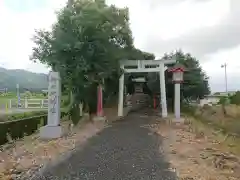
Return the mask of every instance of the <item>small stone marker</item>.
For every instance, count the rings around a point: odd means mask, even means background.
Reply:
[[[60,110],[61,96],[61,82],[59,72],[50,72],[48,82],[49,80],[48,93],[48,118],[47,125],[43,127],[40,128],[40,137],[44,139],[50,139],[57,138],[61,137],[62,133],[62,129],[60,125],[60,118],[61,114]]]

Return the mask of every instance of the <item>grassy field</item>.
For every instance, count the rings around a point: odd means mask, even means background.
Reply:
[[[18,101],[17,100],[17,94],[12,92],[8,92],[10,93],[6,93],[0,94],[0,107],[1,109],[6,108],[6,105],[8,108],[9,104],[10,99]],[[46,99],[47,97],[43,95],[45,94],[39,93],[22,93],[21,92],[20,97],[22,100],[26,98],[31,99]]]
[[[44,107],[41,107],[42,100],[48,98],[47,96],[41,93],[22,93],[20,94],[21,100],[21,104],[24,108],[25,104],[25,98],[30,99],[39,99],[35,101],[31,101],[31,103],[36,103],[34,104],[29,104],[29,107],[32,107],[27,109],[23,108],[17,108],[17,94],[15,93],[7,93],[5,94],[0,94],[0,122],[10,121],[13,120],[25,118],[34,116],[38,116],[43,114],[47,114],[47,106],[45,103]],[[61,99],[61,109],[64,109],[69,107],[69,102],[68,97],[67,95],[63,95]],[[12,108],[10,108],[10,99],[16,101],[12,101]]]
[[[25,98],[23,97],[32,98],[44,98],[44,94],[42,93],[20,93],[20,97]],[[17,98],[17,93],[10,92],[8,93],[4,93],[0,94],[0,99],[6,99],[4,98],[11,99]]]
[[[240,116],[240,106],[234,105],[227,105],[229,106],[225,106],[225,114],[222,107],[223,106],[205,106],[196,108],[195,110],[190,113],[194,118],[195,119],[194,123],[197,128],[198,126],[198,129],[204,129],[208,128],[210,132],[219,136],[221,140],[229,149],[229,151],[236,153],[240,155],[240,120],[239,122]]]
[[[12,100],[12,105],[15,104],[15,106],[16,106],[18,98],[17,99],[17,94],[12,92],[7,93],[1,94],[0,95],[0,110],[5,110],[9,109],[10,105],[10,100]],[[34,102],[38,103],[38,100],[40,104],[35,106],[40,106],[41,100],[49,98],[45,95],[42,93],[32,93],[26,92],[28,93],[21,93],[20,96],[21,104],[24,104],[25,99],[37,99]],[[61,106],[63,107],[67,106],[68,96],[64,95],[61,99]],[[30,101],[32,102],[34,101]]]

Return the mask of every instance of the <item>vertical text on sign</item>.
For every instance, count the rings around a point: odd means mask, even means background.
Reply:
[[[50,76],[50,77],[49,81],[50,85],[49,100],[50,104],[49,103],[50,107],[50,112],[54,114],[57,112],[57,89],[58,91],[57,87],[58,89],[57,85],[57,81],[56,77]]]

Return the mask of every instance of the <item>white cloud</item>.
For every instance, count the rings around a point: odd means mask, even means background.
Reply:
[[[167,40],[175,38],[193,31],[199,28],[213,26],[220,22],[220,21],[229,9],[227,5],[226,1],[213,0],[213,1],[197,3],[190,1],[184,1],[184,2],[169,6],[162,6],[156,9],[152,12],[153,14],[149,17],[152,21],[151,27],[156,27],[152,29],[155,31],[150,35],[155,36],[159,36],[163,40]],[[218,8],[215,7],[218,6]]]
[[[203,68],[207,71],[209,75],[217,75],[222,74],[222,69],[220,68],[221,64],[222,64],[226,63],[228,68],[230,72],[229,73],[237,75],[240,71],[240,63],[239,59],[240,51],[240,45],[237,45],[239,46],[233,48],[220,51],[213,54],[210,54],[204,57],[207,59],[210,59],[204,63],[202,63]]]
[[[200,33],[204,29],[203,33],[211,28],[214,33],[214,27],[220,27],[221,23],[227,21],[232,11],[238,12],[240,6],[229,4],[240,2],[237,0],[207,0],[203,1],[197,0],[153,0],[149,1],[143,0],[107,0],[108,3],[113,3],[121,7],[128,6],[130,9],[130,15],[131,27],[135,41],[135,44],[138,48],[155,53],[157,56],[161,56],[164,52],[168,52],[177,48],[182,48],[194,53],[193,49],[198,49],[198,52],[208,52],[202,51],[200,46],[207,46],[203,43],[196,43],[196,39],[193,36],[195,32]],[[0,0],[0,19],[1,23],[0,36],[0,64],[8,68],[16,68],[25,69],[37,72],[47,72],[47,69],[42,65],[33,63],[28,60],[31,53],[33,44],[31,40],[34,33],[34,29],[45,28],[49,28],[55,20],[55,11],[63,6],[66,0],[46,0],[45,8],[41,7],[26,11],[18,12],[8,7]],[[218,78],[222,79],[222,70],[219,66],[226,61],[228,63],[229,79],[232,75],[238,78],[238,70],[237,66],[240,65],[238,61],[240,49],[240,47],[224,47],[230,49],[221,49],[217,52],[213,50],[210,54],[203,54],[200,59],[203,63],[203,67],[207,72],[211,79],[211,85]],[[177,41],[184,37],[184,41]],[[228,44],[230,42],[218,42]],[[205,36],[207,37],[211,39],[211,36]],[[224,32],[226,36],[229,35]],[[231,15],[237,15],[237,13]]]
[[[50,2],[52,3],[47,4],[47,8],[41,9],[34,9],[31,11],[24,12],[20,12],[14,11],[2,3],[0,7],[0,19],[1,23],[0,36],[1,41],[0,44],[1,53],[0,51],[0,63],[8,68],[15,69],[15,68],[20,69],[24,69],[31,70],[37,72],[48,72],[45,66],[41,64],[35,64],[29,60],[29,55],[31,54],[32,50],[33,43],[31,39],[33,37],[35,29],[44,28],[49,28],[55,20],[55,16],[54,12],[59,8],[58,4],[62,4],[60,2],[55,0]]]
[[[213,91],[225,91],[225,75],[224,68],[221,68],[221,65],[225,63],[227,64],[227,77],[228,89],[231,90],[236,90],[240,89],[240,80],[239,82],[240,76],[240,60],[239,62],[240,54],[240,45],[237,45],[239,46],[233,48],[224,50],[205,56],[206,60],[205,61],[202,65],[203,68],[207,73],[210,78],[210,82],[212,90]]]

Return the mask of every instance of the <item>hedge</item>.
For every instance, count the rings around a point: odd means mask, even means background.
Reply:
[[[45,126],[47,123],[47,114],[45,114],[43,115],[35,116],[21,119],[4,122],[0,122],[0,145],[2,145],[8,142],[8,137],[10,134],[11,139],[14,140],[21,138],[22,138],[26,135],[30,135],[32,134],[42,126]],[[67,115],[69,113],[66,111],[62,111],[61,113],[61,117],[63,117]]]
[[[39,111],[23,112],[16,113],[1,115],[0,118],[0,122],[4,122],[8,121],[15,120],[23,119],[35,116],[45,115],[47,114],[47,110],[43,110],[45,111]]]

